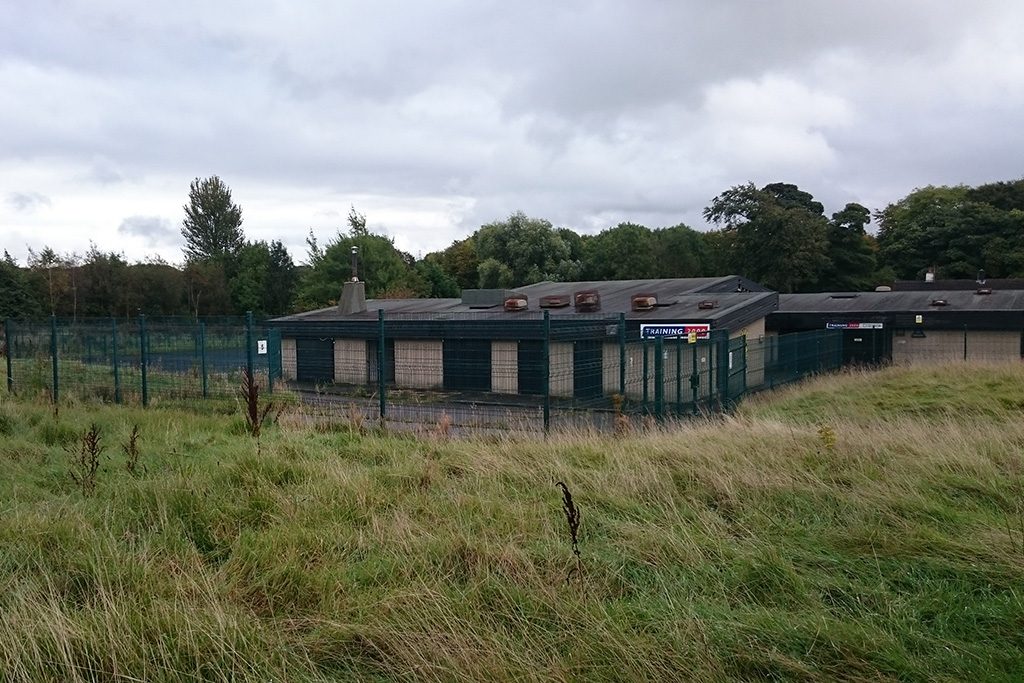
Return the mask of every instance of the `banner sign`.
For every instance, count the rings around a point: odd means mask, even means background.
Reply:
[[[709,339],[710,333],[710,323],[680,323],[678,324],[640,324],[640,336],[645,339],[656,338],[668,338],[685,337],[692,340],[692,335],[696,334],[696,339],[704,340]]]
[[[845,323],[826,323],[826,329],[847,330],[880,329],[883,329],[884,324],[880,322],[849,322]]]

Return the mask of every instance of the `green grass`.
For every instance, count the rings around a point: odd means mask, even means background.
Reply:
[[[625,680],[1017,680],[1024,669],[1024,426],[1020,406],[1024,376],[1018,367],[975,367],[968,370],[891,370],[822,379],[748,402],[736,416],[619,438],[582,434],[461,441],[351,433],[343,427],[314,429],[292,414],[264,434],[259,458],[239,414],[67,404],[55,419],[48,405],[0,400],[0,671],[10,681]],[[68,475],[68,447],[95,421],[107,444],[96,495],[85,498]],[[567,482],[581,511],[582,580],[565,580],[574,563],[556,479]],[[137,422],[145,472],[135,478],[124,469],[120,445]]]

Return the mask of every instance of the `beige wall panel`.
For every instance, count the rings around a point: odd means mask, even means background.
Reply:
[[[395,340],[395,385],[401,387],[431,389],[443,387],[443,348],[441,340]]]
[[[746,355],[747,369],[746,373],[747,388],[752,389],[760,386],[764,383],[765,379],[766,348],[768,343],[765,337],[758,338],[748,336],[746,342]]]
[[[893,363],[898,364],[911,364],[920,362],[931,363],[951,362],[963,359],[963,332],[954,330],[924,330],[925,337],[912,337],[912,330],[907,329],[903,336],[893,336]]]
[[[334,339],[334,381],[338,383],[359,384],[364,384],[368,382],[367,351],[366,339]]]
[[[1021,357],[1021,331],[969,331],[967,343],[967,360],[996,362],[1013,361],[1019,361]]]
[[[762,318],[744,327],[730,333],[730,338],[736,338],[742,336],[746,336],[750,340],[751,338],[756,339],[765,336],[765,319]]]
[[[492,392],[510,394],[518,393],[518,343],[514,341],[491,341],[491,382]]]
[[[282,367],[282,376],[284,380],[295,380],[297,375],[297,365],[296,342],[294,338],[281,338],[281,345]]]
[[[617,341],[616,343],[602,343],[601,361],[602,391],[602,395],[608,397],[619,393],[619,349]]]
[[[626,397],[635,400],[642,400],[646,385],[648,401],[653,401],[656,375],[655,364],[655,345],[648,346],[648,363],[646,379],[643,370],[643,347],[639,344],[628,344],[626,351]],[[666,340],[663,347],[664,377],[663,375],[664,398],[666,402],[675,402],[677,398],[676,381],[677,354],[676,342]],[[713,379],[708,376],[713,350],[712,346],[698,345],[697,350],[696,365],[699,383],[698,398],[707,398]],[[692,400],[691,378],[694,371],[694,346],[683,342],[679,369],[684,403]],[[618,382],[618,350],[616,345],[614,371],[616,391]]]
[[[549,347],[550,369],[549,381],[550,393],[554,396],[572,397],[574,389],[574,360],[572,343],[551,343]]]

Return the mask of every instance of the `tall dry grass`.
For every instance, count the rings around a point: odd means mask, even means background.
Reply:
[[[44,407],[0,399],[0,501],[0,665],[5,680],[292,680],[965,680],[1011,679],[1024,668],[1022,631],[1024,423],[1014,402],[1024,379],[1018,368],[977,367],[969,371],[893,370],[818,380],[747,404],[735,416],[694,421],[617,437],[581,431],[539,439],[513,434],[478,440],[360,434],[358,430],[286,418],[265,432],[259,456],[240,416],[68,406],[56,422]],[[67,475],[61,448],[93,421],[117,444],[138,424],[148,469],[133,476],[113,462],[100,469],[95,496],[83,497]],[[565,582],[572,566],[557,481],[566,481],[583,512],[578,536],[586,580]]]

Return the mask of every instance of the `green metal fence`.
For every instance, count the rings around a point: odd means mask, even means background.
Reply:
[[[156,400],[197,399],[237,395],[244,369],[250,369],[261,385],[271,390],[281,376],[279,332],[251,319],[219,318],[200,320],[173,318],[152,318],[142,315],[132,319],[52,319],[41,321],[4,321],[3,341],[8,391],[25,396],[44,396],[57,403],[63,395],[97,399],[113,403],[137,403],[145,406]]]
[[[303,320],[301,325],[284,324],[283,373],[307,403],[319,407],[325,413],[359,414],[359,419],[396,428],[441,427],[501,431],[511,428],[542,430],[567,426],[613,427],[621,418],[662,420],[728,410],[747,393],[840,366],[842,333],[825,331],[775,337],[729,338],[728,332],[712,330],[701,338],[641,338],[639,324],[619,316],[524,312],[514,317],[491,313],[402,314],[381,312],[358,320]]]
[[[639,325],[622,316],[526,314],[513,322],[494,314],[402,315],[381,313],[360,321],[328,322],[289,328],[245,318],[180,319],[140,316],[130,319],[57,319],[5,322],[2,340],[9,392],[55,401],[67,396],[147,406],[155,401],[237,397],[243,370],[250,368],[260,385],[272,391],[284,381],[307,409],[327,419],[348,419],[393,428],[502,431],[510,429],[546,430],[574,425],[611,429],[625,419],[659,421],[728,410],[746,394],[838,368],[842,362],[842,332],[820,331],[786,335],[730,338],[727,332],[712,330],[701,338],[641,338]]]

